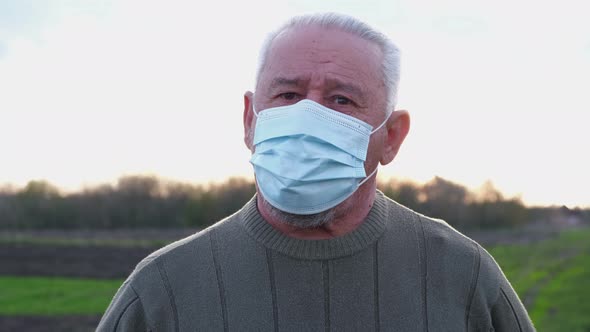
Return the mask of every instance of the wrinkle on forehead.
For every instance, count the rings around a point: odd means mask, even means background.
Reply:
[[[387,95],[382,67],[383,55],[378,45],[350,33],[334,29],[312,26],[291,28],[280,33],[274,40],[269,48],[264,68],[260,74],[257,88],[264,93],[269,93],[271,89],[279,84],[292,86],[335,89],[339,85],[351,91],[346,85],[353,85],[363,92],[364,99],[374,101],[369,104],[381,104],[385,107]],[[340,84],[329,83],[325,84],[329,81],[340,81]]]
[[[370,77],[383,77],[382,68],[383,55],[379,46],[372,42],[361,38],[351,33],[332,28],[326,28],[318,26],[311,26],[307,27],[295,27],[284,30],[280,34],[276,36],[269,48],[267,59],[267,65],[271,62],[274,57],[282,57],[282,54],[276,54],[279,52],[288,50],[288,53],[295,53],[299,54],[307,60],[319,64],[333,64],[340,67],[346,67],[351,57],[358,59],[364,59],[361,63],[366,71],[373,72]],[[320,42],[320,39],[326,39],[326,34],[332,34],[331,38],[337,42],[333,43]],[[309,34],[313,31],[312,38],[305,39],[302,35]],[[343,50],[346,50],[347,56],[342,56]]]

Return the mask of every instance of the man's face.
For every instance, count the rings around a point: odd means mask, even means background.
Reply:
[[[345,32],[312,26],[287,30],[275,38],[267,55],[265,66],[259,76],[255,95],[248,91],[244,97],[244,115],[245,143],[253,153],[255,148],[252,144],[253,133],[256,122],[253,111],[253,104],[258,111],[269,108],[293,104],[303,99],[310,99],[336,111],[352,116],[376,127],[384,121],[386,115],[387,93],[384,83],[382,69],[382,53],[377,45]],[[372,202],[371,198],[375,193],[375,177],[367,180],[354,194],[334,208],[312,215],[292,215],[274,208],[264,200],[258,202],[271,218],[283,221],[299,228],[312,228],[330,224],[334,221],[350,215],[351,211],[364,211]],[[367,174],[371,174],[377,167],[379,163],[386,164],[392,161],[409,128],[409,118],[405,112],[394,112],[385,126],[371,135],[364,166]]]
[[[268,54],[266,63],[260,75],[254,98],[254,103],[257,110],[293,104],[303,99],[310,99],[336,111],[352,116],[376,127],[385,120],[387,96],[382,74],[382,53],[377,45],[345,32],[317,27],[307,27],[287,30],[279,35],[274,41]],[[386,133],[384,129],[372,135],[365,165],[366,174],[370,174],[379,163]]]

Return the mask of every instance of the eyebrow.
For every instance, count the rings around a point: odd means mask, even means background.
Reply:
[[[301,82],[301,78],[293,78],[277,77],[272,80],[270,87],[273,90],[279,87],[280,86],[299,86]]]
[[[328,81],[329,85],[331,88],[331,90],[341,90],[356,96],[357,98],[361,98],[363,99],[365,98],[365,94],[363,89],[362,89],[356,85],[348,83],[345,83],[339,80],[333,79],[329,79]]]
[[[367,99],[369,95],[366,91],[354,83],[346,82],[340,80],[335,78],[331,78],[326,81],[330,91],[342,91],[350,94],[357,104],[362,108],[367,105]]]

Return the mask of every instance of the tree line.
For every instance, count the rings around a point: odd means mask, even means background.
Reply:
[[[0,229],[71,229],[75,228],[102,229],[143,227],[160,228],[169,228],[187,227],[204,228],[233,213],[245,204],[255,194],[255,186],[251,180],[232,178],[220,184],[196,185],[164,180],[153,176],[128,176],[120,178],[115,185],[105,184],[68,194],[61,193],[59,189],[46,181],[31,181],[23,189],[0,188]],[[378,184],[379,189],[390,198],[422,214],[443,219],[459,229],[514,227],[552,216],[565,208],[528,208],[517,198],[506,198],[490,183],[486,183],[479,191],[472,191],[461,185],[437,177],[424,184],[392,179]],[[590,210],[568,210],[566,212],[586,221],[590,219]]]

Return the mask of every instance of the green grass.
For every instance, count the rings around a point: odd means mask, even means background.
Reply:
[[[102,280],[63,278],[40,277],[19,277],[1,276],[0,281],[0,315],[77,315],[99,315],[103,313],[123,280]]]
[[[575,331],[585,332],[590,331],[590,272],[590,229],[563,232],[557,238],[527,245],[519,245],[499,246],[490,249],[490,253],[495,257],[522,300],[528,300],[527,309],[538,331]]]

